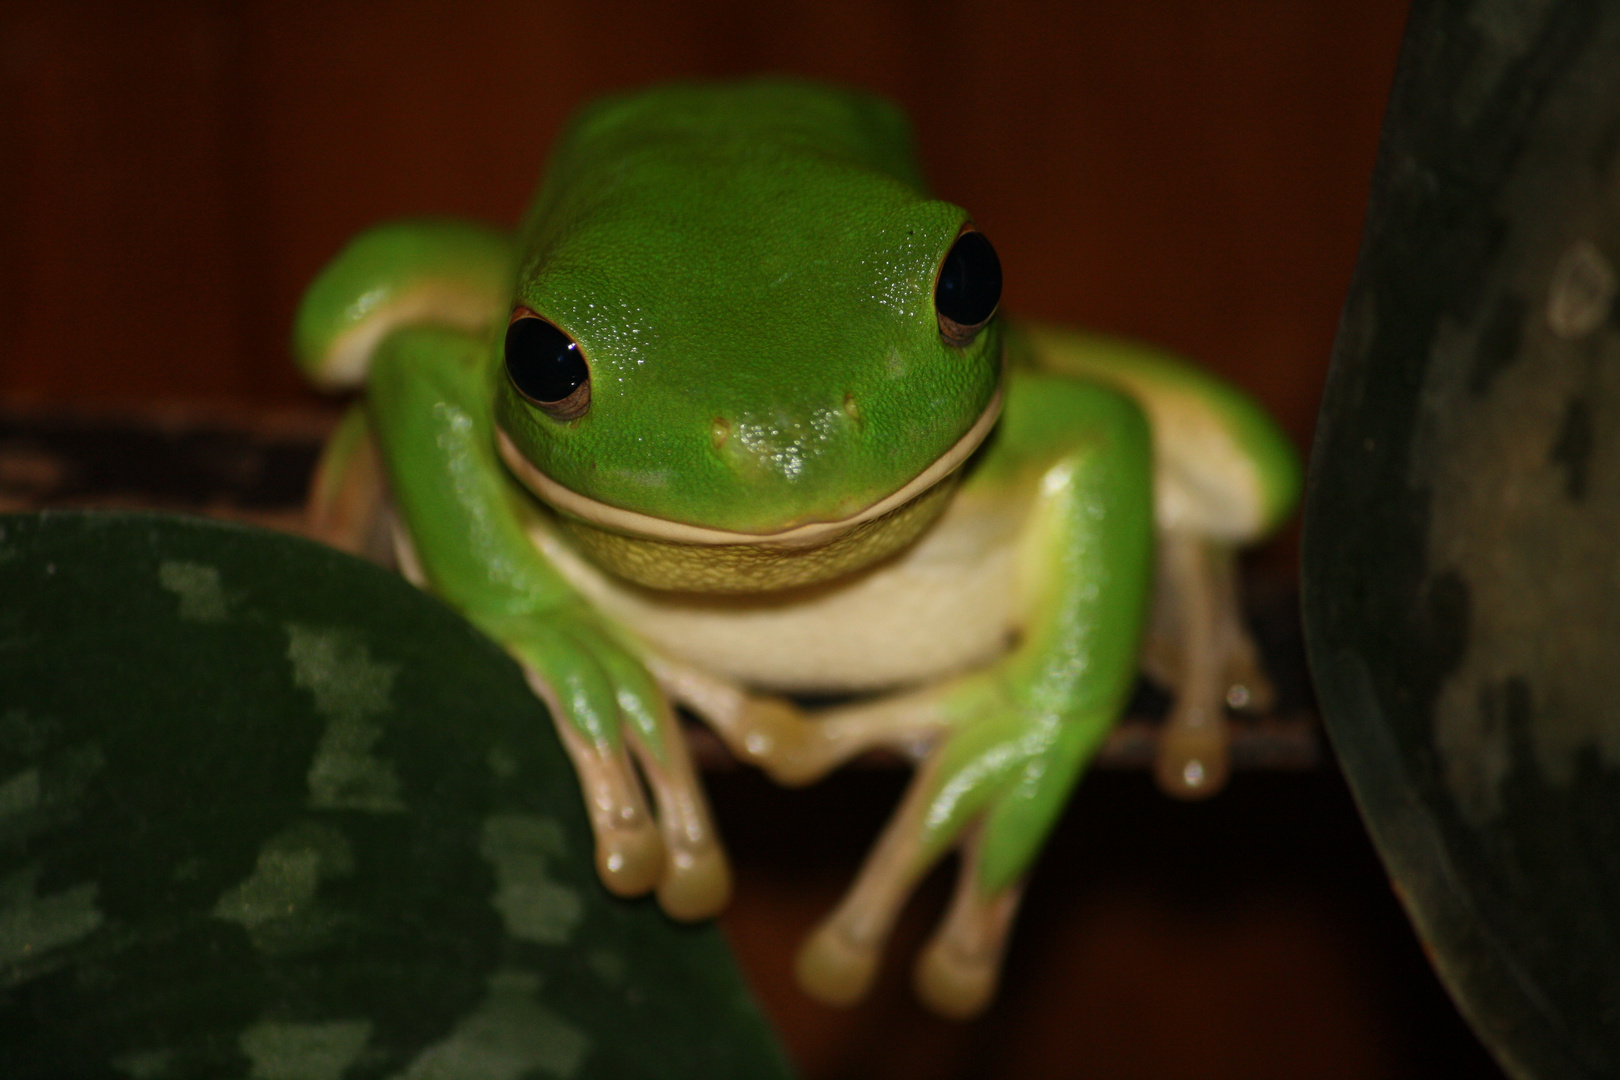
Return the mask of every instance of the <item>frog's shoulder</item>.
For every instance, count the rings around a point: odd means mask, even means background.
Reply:
[[[1168,528],[1186,527],[1198,533],[1230,542],[1247,542],[1265,534],[1293,511],[1302,484],[1302,468],[1292,443],[1260,405],[1240,389],[1169,351],[1113,336],[1022,321],[1004,324],[1007,361],[1011,371],[1054,374],[1087,379],[1116,387],[1134,398],[1146,413],[1153,429],[1159,525]]]

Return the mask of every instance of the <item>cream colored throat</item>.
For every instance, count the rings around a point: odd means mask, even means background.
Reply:
[[[606,504],[564,487],[532,465],[497,424],[498,446],[503,461],[535,495],[564,514],[614,532],[684,544],[708,546],[751,545],[791,548],[817,547],[859,525],[891,513],[930,489],[959,468],[986,438],[998,419],[1004,397],[1000,387],[976,423],[949,449],[905,485],[857,513],[839,520],[810,522],[774,533],[754,534],[681,523]]]

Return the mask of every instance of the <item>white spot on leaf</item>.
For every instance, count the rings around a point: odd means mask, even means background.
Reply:
[[[291,828],[269,841],[262,849],[250,876],[221,895],[212,912],[213,917],[242,924],[250,933],[256,946],[271,952],[294,951],[324,936],[334,919],[315,909],[321,880],[352,875],[355,861],[347,838],[331,826],[307,821]]]
[[[227,606],[218,569],[212,566],[182,561],[163,561],[159,567],[159,582],[164,589],[180,598],[179,616],[183,622],[216,623],[227,619]]]
[[[567,1080],[577,1072],[590,1047],[590,1039],[574,1025],[535,999],[540,983],[536,974],[520,971],[497,972],[489,981],[489,994],[480,1006],[461,1020],[447,1038],[423,1051],[396,1080],[459,1080],[468,1076],[485,1080],[521,1080],[537,1073]]]
[[[405,809],[393,763],[371,753],[385,730],[370,718],[391,711],[391,691],[399,666],[372,661],[365,646],[340,630],[308,628],[289,623],[285,628],[289,637],[288,658],[292,662],[295,684],[314,693],[316,709],[329,720],[307,774],[312,806],[323,809],[352,809],[376,812],[397,812]]]
[[[1616,273],[1609,261],[1590,241],[1582,239],[1570,246],[1559,259],[1552,273],[1548,291],[1547,320],[1550,327],[1559,337],[1574,340],[1585,336],[1606,322],[1617,288]]]
[[[42,869],[33,866],[0,880],[0,986],[12,984],[22,973],[17,967],[40,958],[43,954],[87,937],[103,923],[103,915],[96,905],[98,886],[94,883],[85,883],[42,897],[36,889]]]
[[[221,896],[212,913],[217,918],[237,922],[251,929],[275,919],[291,917],[299,913],[313,901],[320,882],[319,855],[312,851],[282,851],[268,850],[261,853],[253,873],[250,877]]]
[[[244,1031],[237,1042],[252,1064],[248,1080],[339,1080],[360,1055],[370,1037],[372,1024],[364,1019],[313,1023],[262,1022]]]
[[[577,890],[550,877],[549,860],[565,855],[565,834],[556,821],[531,815],[511,814],[491,817],[485,823],[479,852],[493,865],[498,885],[491,904],[498,910],[508,933],[515,938],[550,945],[567,944],[584,914],[584,901]]]

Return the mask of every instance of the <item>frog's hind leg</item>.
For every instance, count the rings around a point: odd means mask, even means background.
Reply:
[[[1229,547],[1187,532],[1171,531],[1160,534],[1157,589],[1152,621],[1143,654],[1143,665],[1152,679],[1174,689],[1175,702],[1162,730],[1154,764],[1154,775],[1161,789],[1178,798],[1197,799],[1214,794],[1224,786],[1229,774],[1229,727],[1225,713],[1227,707],[1262,711],[1270,707],[1274,691],[1261,671],[1255,645],[1244,627],[1236,588],[1235,557]]]
[[[914,978],[923,1001],[943,1015],[966,1019],[984,1009],[994,994],[1005,946],[1027,873],[1080,772],[1107,732],[1107,723],[1044,726],[1034,733],[991,723],[954,727],[919,769],[899,807],[840,904],[813,933],[799,953],[796,975],[808,993],[831,1004],[850,1004],[865,994],[901,907],[923,875],[954,846],[961,850],[957,889],[950,908],[919,961]],[[1003,691],[996,680],[970,677],[955,686],[931,691],[941,719],[965,702],[977,713]]]
[[[389,567],[394,565],[393,516],[389,504],[385,469],[364,405],[351,405],[323,448],[311,484],[306,510],[306,534],[315,539]]]

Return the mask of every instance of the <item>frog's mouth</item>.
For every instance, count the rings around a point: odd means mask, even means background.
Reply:
[[[603,503],[566,488],[534,467],[497,425],[499,452],[506,465],[537,497],[552,508],[578,545],[595,561],[613,573],[654,588],[709,592],[761,592],[822,582],[880,560],[914,540],[942,513],[959,477],[961,467],[986,439],[999,417],[1003,396],[999,386],[983,413],[962,437],[909,482],[858,512],[837,520],[807,522],[776,532],[758,534],[711,528],[663,519]]]

